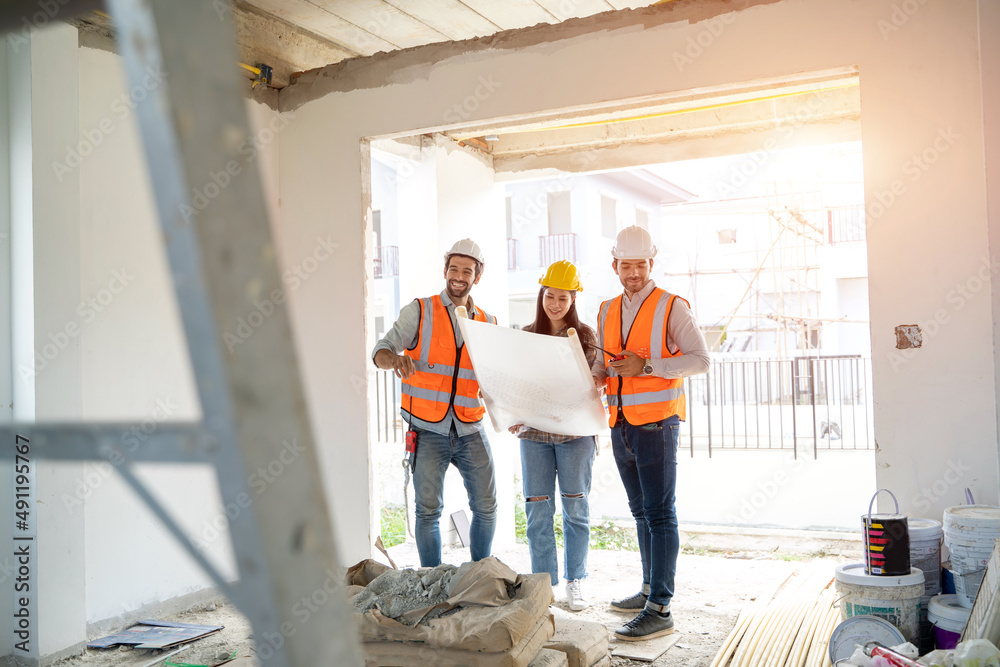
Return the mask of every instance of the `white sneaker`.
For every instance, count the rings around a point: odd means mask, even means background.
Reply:
[[[581,584],[581,580],[571,580],[566,582],[566,590],[568,605],[571,611],[580,611],[585,609],[591,605],[585,598],[582,592]]]

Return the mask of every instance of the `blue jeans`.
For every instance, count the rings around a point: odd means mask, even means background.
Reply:
[[[522,473],[532,573],[549,572],[553,586],[559,584],[557,552],[553,521],[555,506],[555,485],[558,478],[563,514],[564,548],[564,572],[567,580],[584,579],[587,575],[586,571],[590,532],[588,496],[591,488],[592,470],[596,452],[596,443],[593,435],[558,444],[544,443],[524,439],[520,440]]]
[[[460,437],[453,428],[448,436],[417,429],[417,448],[413,472],[415,500],[415,535],[421,567],[433,567],[441,564],[441,541],[439,525],[443,507],[443,489],[445,474],[450,464],[454,464],[462,476],[473,515],[470,530],[470,548],[472,560],[477,561],[490,556],[495,527],[497,505],[496,500],[493,462],[489,444],[482,430]]]
[[[679,544],[678,526],[675,505],[676,472],[679,419],[676,415],[664,420],[636,427],[620,418],[611,430],[613,451],[618,469],[628,496],[629,507],[636,524],[643,574],[643,584],[650,586],[649,602],[660,605],[668,605],[673,595]]]

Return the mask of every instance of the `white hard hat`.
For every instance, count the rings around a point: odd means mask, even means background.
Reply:
[[[480,248],[477,244],[470,239],[466,238],[456,242],[444,256],[446,261],[453,255],[462,255],[470,257],[482,264],[484,263],[484,257]]]
[[[648,232],[642,228],[634,225],[625,228],[619,233],[611,252],[615,259],[651,259],[656,255],[657,251]]]

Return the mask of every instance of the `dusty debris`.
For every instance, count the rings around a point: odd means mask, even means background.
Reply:
[[[388,570],[374,579],[353,601],[355,611],[363,613],[376,608],[385,616],[396,619],[412,628],[419,620],[403,617],[407,612],[437,605],[446,601],[458,582],[473,563],[469,562],[457,567],[447,564],[423,570]],[[434,609],[421,619],[425,623],[446,613],[444,609]]]

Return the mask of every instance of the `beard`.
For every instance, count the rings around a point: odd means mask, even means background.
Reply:
[[[450,298],[464,298],[468,296],[471,291],[473,285],[471,282],[466,284],[464,288],[457,288],[452,285],[452,281],[448,281],[446,285],[446,290]]]

